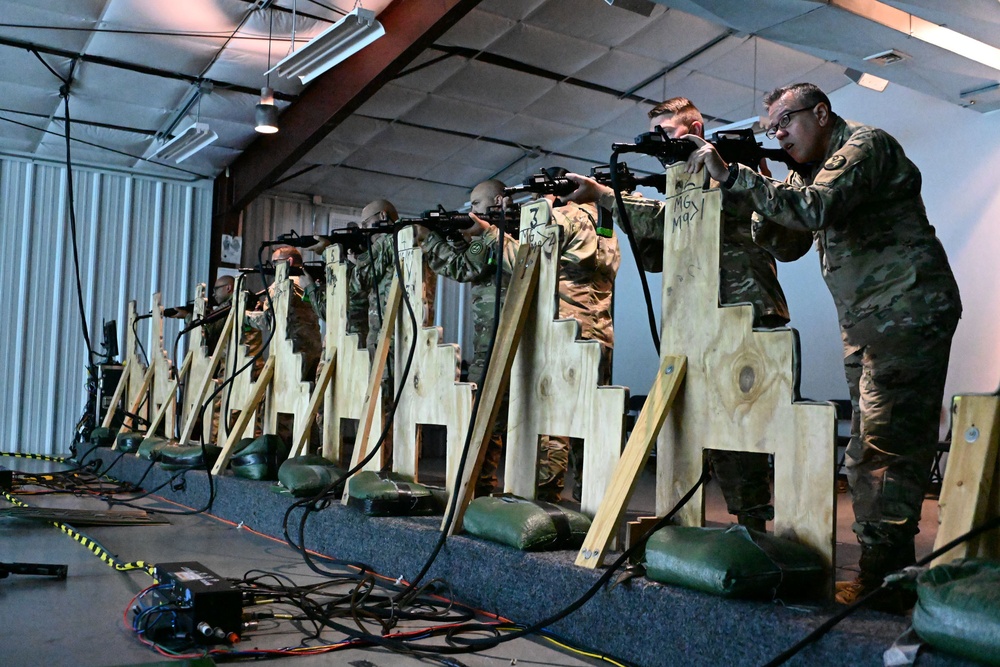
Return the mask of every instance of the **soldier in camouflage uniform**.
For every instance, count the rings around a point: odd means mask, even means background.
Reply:
[[[805,252],[803,237],[817,241],[822,273],[838,310],[845,357],[845,368],[854,410],[847,463],[856,521],[852,526],[862,546],[859,577],[838,585],[837,601],[848,604],[881,586],[885,574],[914,563],[914,542],[936,444],[951,342],[961,311],[959,291],[942,245],[928,221],[920,193],[921,175],[894,138],[881,130],[845,120],[833,113],[827,96],[813,84],[796,84],[773,91],[764,97],[771,127],[768,131],[796,161],[810,168],[806,174],[791,173],[784,183],[775,182],[738,165],[727,165],[711,146],[703,146],[690,157],[687,168],[694,173],[703,166],[734,195],[747,198],[761,217],[754,229],[756,240],[788,259]],[[894,591],[874,599],[871,605],[900,613],[915,601],[911,593]]]
[[[315,378],[315,371],[322,353],[322,343],[317,316],[312,307],[303,300],[304,292],[299,286],[296,277],[290,277],[293,293],[289,300],[287,334],[293,345],[294,350],[301,353],[303,357],[302,378],[307,381]],[[264,301],[264,310],[247,312],[246,322],[253,328],[263,332],[268,332],[273,324],[268,301]],[[303,265],[301,254],[297,249],[289,246],[280,246],[273,251],[271,259],[272,263],[287,261],[293,267]],[[269,289],[273,296],[274,284]]]
[[[235,283],[234,277],[230,275],[222,275],[216,279],[213,289],[213,299],[215,306],[214,311],[231,306]],[[210,353],[215,349],[225,325],[226,319],[222,318],[205,324],[204,329],[205,337]]]
[[[620,262],[619,242],[611,231],[609,237],[599,233],[598,209],[592,204],[580,205],[572,202],[553,208],[552,222],[561,227],[558,285],[558,318],[575,318],[579,322],[581,339],[596,340],[601,343],[601,355],[598,376],[598,384],[609,384],[611,380],[611,361],[614,339],[611,305],[614,282]],[[537,497],[543,501],[560,502],[571,448],[570,437],[544,435],[540,440]],[[506,238],[504,245],[504,273],[510,273],[519,243],[516,239]],[[579,495],[582,469],[582,445],[578,442],[573,445],[577,488],[573,495]],[[484,241],[492,245],[498,237],[498,229],[479,219]],[[565,175],[565,170],[554,168],[547,171],[554,177]],[[555,198],[548,197],[552,204]]]
[[[473,347],[469,370],[469,380],[481,384],[491,341],[497,299],[494,266],[480,262],[478,256],[489,252],[489,247],[480,240],[465,235],[459,236],[447,235],[431,230],[418,233],[425,260],[434,272],[457,281],[469,283],[472,302]],[[502,455],[503,437],[506,431],[507,393],[497,417],[475,489],[475,496],[488,495],[494,491],[497,481],[496,473]],[[500,205],[505,187],[500,180],[492,179],[483,182],[474,187],[470,195],[471,211],[482,216],[490,206]],[[509,282],[510,274],[503,274],[500,298],[501,307]]]
[[[784,326],[790,319],[784,294],[778,281],[774,256],[754,242],[749,222],[753,211],[744,201],[724,198],[721,219],[719,301],[722,305],[745,303],[753,305],[755,327],[770,328]],[[770,485],[770,463],[767,454],[710,449],[709,459],[726,501],[728,511],[737,517],[739,523],[761,531],[766,530],[766,521],[773,518]],[[624,193],[623,198],[643,270],[662,273],[663,249],[664,201],[645,198],[639,193]],[[703,116],[687,98],[675,97],[658,104],[649,111],[650,131],[662,128],[671,139],[691,134],[702,137],[704,130]],[[571,174],[569,178],[582,186],[567,198],[576,201],[599,201],[600,205],[613,211],[615,220],[621,225],[613,190],[588,178]]]
[[[325,281],[315,281],[308,273],[304,273],[299,280],[299,284],[303,289],[304,293],[303,300],[309,303],[320,320],[325,320],[326,312],[326,288]],[[367,342],[368,331],[367,316],[367,299],[350,298],[348,294],[347,315],[347,333],[358,334],[361,340]],[[356,265],[356,260],[352,251],[346,250],[346,284],[350,285]],[[309,248],[320,254],[332,243],[326,237],[317,236],[317,244]]]

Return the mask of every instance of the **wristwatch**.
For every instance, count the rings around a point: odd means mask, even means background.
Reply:
[[[723,184],[723,188],[729,189],[737,182],[739,175],[739,164],[735,161],[729,164],[728,170],[729,176]]]

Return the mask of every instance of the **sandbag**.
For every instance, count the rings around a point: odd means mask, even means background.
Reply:
[[[463,521],[465,531],[475,536],[526,551],[536,551],[580,548],[591,524],[591,520],[585,515],[550,503],[507,495],[475,498],[468,506]]]
[[[165,438],[154,436],[141,442],[136,453],[138,457],[153,461],[158,460],[160,450],[172,443]]]
[[[343,471],[333,463],[319,455],[305,455],[288,459],[281,464],[278,470],[277,476],[279,483],[297,497],[309,497],[316,494],[333,482],[343,476]]]
[[[106,428],[102,427],[96,427],[90,433],[89,438],[89,442],[97,446],[104,447],[109,447],[115,442],[117,429]]]
[[[157,459],[164,470],[178,470],[209,467],[215,463],[221,453],[222,448],[214,445],[205,445],[204,450],[201,444],[183,445],[173,441],[159,449]],[[204,460],[207,453],[208,461]]]
[[[828,575],[822,557],[807,546],[739,525],[726,528],[667,526],[653,534],[646,543],[645,562],[647,577],[657,582],[677,585],[725,597],[754,598],[798,598],[819,594]]]
[[[916,580],[918,600],[913,612],[912,623],[914,629],[921,638],[936,648],[967,658],[993,665],[1000,665],[1000,561],[976,559],[966,559],[935,567],[921,574]]]
[[[121,431],[115,439],[116,451],[131,453],[137,452],[145,436],[145,432]]]
[[[240,441],[236,451],[230,460],[230,466],[235,476],[256,480],[275,480],[280,466],[288,457],[289,449],[286,443],[276,435],[266,434],[254,439],[245,438]]]
[[[393,473],[378,473],[371,471],[361,471],[353,476],[348,482],[348,505],[357,509],[370,516],[407,516],[430,515],[442,512],[441,504],[428,487],[408,480]]]

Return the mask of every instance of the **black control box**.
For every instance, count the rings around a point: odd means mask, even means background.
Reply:
[[[242,627],[242,593],[224,578],[197,562],[158,563],[155,568],[156,580],[170,587],[160,591],[161,595],[182,612],[176,615],[177,623],[175,630],[178,634],[187,635],[196,642],[209,644],[238,641]]]

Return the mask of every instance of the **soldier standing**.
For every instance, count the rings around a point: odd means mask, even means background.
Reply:
[[[847,605],[881,586],[885,575],[915,562],[914,542],[935,449],[952,337],[962,310],[959,291],[944,250],[927,218],[920,192],[921,175],[895,139],[882,130],[846,120],[833,113],[828,97],[814,84],[802,83],[776,89],[764,97],[769,119],[768,137],[776,138],[791,157],[810,170],[805,174],[792,172],[782,184],[735,163],[727,165],[710,144],[694,139],[701,146],[688,160],[687,170],[694,174],[704,166],[732,195],[747,198],[762,219],[753,226],[757,242],[775,249],[780,258],[793,258],[787,247],[802,246],[801,237],[811,235],[817,244],[822,273],[837,307],[843,343],[845,370],[853,405],[852,434],[846,459],[855,515],[854,531],[862,545],[859,576],[854,581],[838,583],[837,601]],[[871,605],[898,614],[914,604],[913,593],[896,590],[876,598]]]

